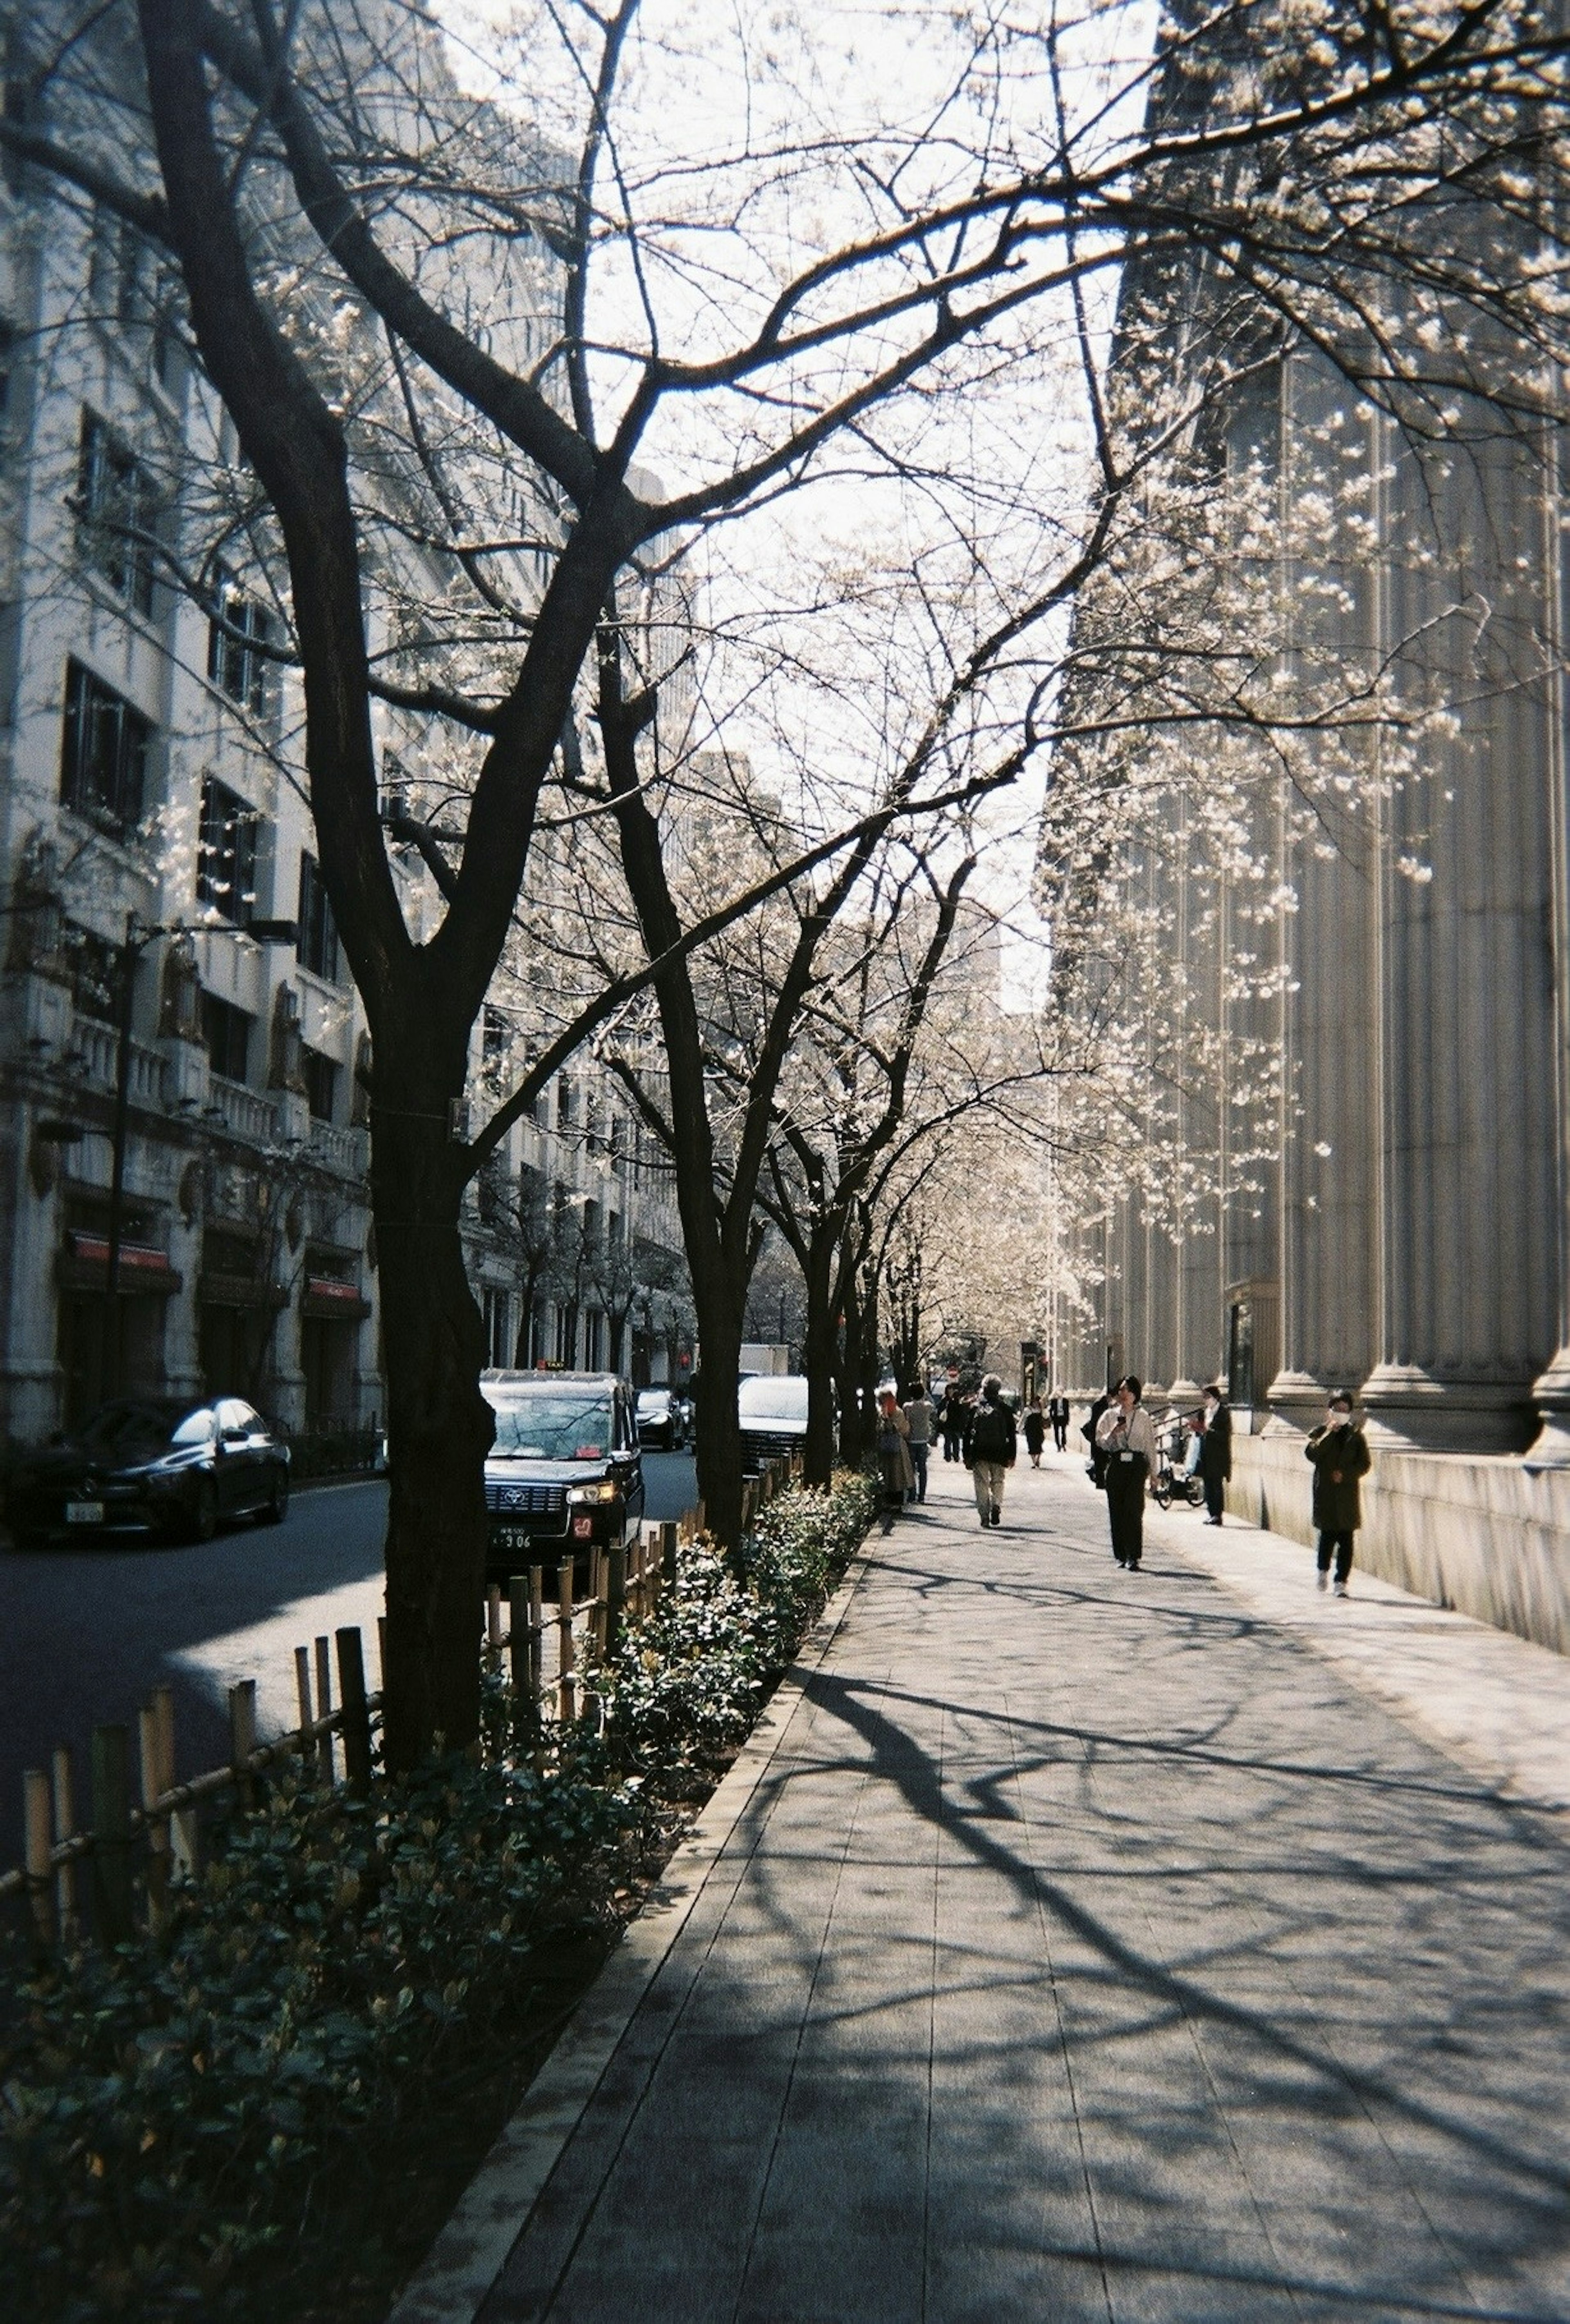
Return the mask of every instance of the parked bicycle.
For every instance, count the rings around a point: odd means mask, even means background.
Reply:
[[[1187,1462],[1189,1432],[1180,1418],[1176,1416],[1158,1432],[1157,1462],[1149,1484],[1151,1496],[1164,1512],[1176,1498],[1196,1508],[1204,1505],[1204,1482],[1196,1468],[1190,1471]]]

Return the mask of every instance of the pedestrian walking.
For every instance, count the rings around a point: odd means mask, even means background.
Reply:
[[[972,1474],[980,1521],[983,1528],[1000,1526],[1004,1477],[1016,1460],[1017,1443],[1013,1413],[1002,1399],[1002,1379],[996,1373],[984,1376],[976,1404],[971,1412],[963,1440],[963,1458]]]
[[[1020,1427],[1032,1467],[1039,1469],[1046,1434],[1046,1422],[1038,1400],[1033,1400],[1023,1415]]]
[[[1119,1565],[1138,1572],[1142,1557],[1142,1519],[1146,1483],[1155,1466],[1157,1447],[1153,1424],[1141,1403],[1142,1389],[1140,1380],[1131,1374],[1118,1383],[1116,1392],[1096,1425],[1096,1440],[1105,1457],[1104,1474],[1113,1557]]]
[[[1219,1526],[1223,1524],[1225,1485],[1232,1474],[1232,1416],[1218,1384],[1207,1388],[1202,1433],[1199,1442],[1199,1471],[1204,1485],[1206,1515],[1204,1523]]]
[[[1082,1425],[1081,1434],[1087,1443],[1090,1457],[1088,1472],[1096,1489],[1104,1489],[1105,1482],[1106,1455],[1098,1439],[1101,1420],[1113,1402],[1113,1393],[1110,1388],[1092,1402],[1086,1422]]]
[[[1314,1470],[1312,1517],[1317,1534],[1317,1588],[1325,1591],[1334,1558],[1334,1595],[1347,1597],[1356,1535],[1361,1523],[1360,1480],[1370,1470],[1371,1456],[1364,1435],[1353,1420],[1353,1399],[1348,1391],[1337,1390],[1330,1397],[1325,1423],[1310,1434],[1304,1451]]]
[[[963,1435],[967,1416],[966,1406],[957,1381],[950,1381],[947,1388],[939,1409],[945,1462],[954,1462],[962,1458]]]
[[[923,1383],[916,1381],[910,1384],[903,1409],[908,1429],[908,1451],[913,1475],[909,1499],[923,1503],[927,1498],[928,1462],[937,1416]]]
[[[906,1495],[914,1479],[908,1446],[909,1425],[893,1391],[888,1388],[880,1394],[877,1437],[877,1451],[882,1482],[882,1531],[887,1535],[905,1502]]]
[[[1051,1426],[1057,1451],[1063,1453],[1067,1448],[1067,1433],[1070,1416],[1070,1407],[1067,1397],[1059,1392],[1050,1398],[1048,1408],[1048,1417]]]

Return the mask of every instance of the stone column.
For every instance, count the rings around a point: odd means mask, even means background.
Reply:
[[[1370,801],[1380,774],[1377,741],[1355,732],[1315,745],[1306,793],[1283,784],[1277,847],[1281,884],[1288,898],[1281,925],[1279,1196],[1279,1369],[1268,1388],[1271,1430],[1312,1425],[1331,1388],[1361,1381],[1374,1354],[1377,1228],[1377,816]],[[1287,365],[1283,419],[1287,605],[1291,641],[1311,687],[1324,689],[1339,669],[1351,681],[1371,670],[1380,622],[1372,565],[1366,552],[1377,453],[1368,420],[1351,406],[1345,387],[1317,362],[1301,358]]]
[[[1566,718],[1570,716],[1570,689],[1566,688],[1562,665],[1566,641],[1565,489],[1557,453],[1551,466],[1545,451],[1540,564],[1544,576],[1547,625],[1554,644],[1547,735],[1553,878],[1554,1064],[1556,1142],[1557,1328],[1556,1353],[1532,1389],[1542,1425],[1529,1454],[1529,1466],[1570,1467],[1570,752],[1566,749]]]
[[[1551,771],[1556,751],[1541,626],[1541,473],[1532,448],[1484,439],[1419,463],[1403,447],[1391,456],[1388,633],[1414,699],[1439,697],[1454,708],[1454,733],[1427,740],[1424,770],[1390,793],[1381,885],[1383,1122],[1380,1360],[1364,1387],[1371,1434],[1399,1444],[1474,1451],[1522,1449],[1534,1433],[1533,1385],[1556,1340],[1558,1264]]]

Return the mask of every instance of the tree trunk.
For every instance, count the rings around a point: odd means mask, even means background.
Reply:
[[[835,1397],[837,1366],[834,1305],[833,1232],[821,1229],[814,1234],[802,1257],[807,1296],[803,1365],[808,1382],[808,1427],[804,1451],[804,1479],[809,1485],[827,1486],[835,1465]]]
[[[741,1534],[743,1462],[737,1398],[739,1360],[746,1286],[699,1286],[695,1278],[693,1291],[701,1361],[696,1400],[696,1471],[708,1531],[728,1550],[739,1544]]]
[[[837,1338],[837,1384],[839,1398],[839,1454],[842,1464],[854,1470],[862,1467],[865,1443],[864,1416],[861,1408],[862,1386],[860,1360],[861,1333],[859,1292],[851,1269],[845,1270],[840,1298],[841,1324]]]
[[[377,1052],[378,1123],[374,1182],[382,1317],[389,1397],[390,1508],[386,1547],[385,1748],[390,1767],[406,1769],[438,1742],[448,1750],[468,1748],[479,1727],[479,1662],[487,1529],[482,1465],[494,1436],[494,1416],[476,1382],[486,1356],[483,1320],[466,1278],[459,1228],[463,1179],[446,1125],[446,1107],[424,1075],[401,1079]]]

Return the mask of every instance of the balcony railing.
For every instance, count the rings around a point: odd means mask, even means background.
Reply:
[[[209,1076],[209,1112],[217,1113],[233,1134],[253,1143],[263,1144],[274,1142],[280,1135],[279,1112],[273,1101],[245,1085],[214,1074]]]

